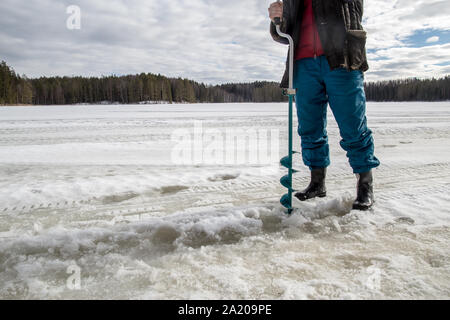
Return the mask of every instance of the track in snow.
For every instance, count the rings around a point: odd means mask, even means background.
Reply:
[[[0,213],[4,218],[28,220],[31,226],[38,217],[60,217],[67,215],[75,218],[72,223],[78,224],[102,221],[132,221],[144,219],[151,216],[158,217],[167,215],[177,212],[195,212],[241,206],[278,206],[278,200],[285,190],[279,184],[277,177],[267,178],[260,177],[250,182],[241,182],[237,179],[192,186],[174,186],[163,188],[164,191],[153,196],[123,193],[101,198],[92,198],[70,202],[63,199],[55,203],[43,204],[36,204],[26,207],[0,208]],[[450,162],[443,162],[402,168],[400,163],[392,163],[388,166],[379,168],[375,172],[375,190],[377,204],[390,200],[415,200],[447,194],[450,186]],[[327,179],[328,198],[316,200],[309,200],[307,204],[313,204],[318,201],[327,202],[339,197],[346,193],[355,194],[355,177],[347,171],[342,170],[338,172],[329,172]],[[294,186],[300,188],[309,184],[309,177],[304,175],[294,178]],[[301,207],[302,203],[295,201]]]

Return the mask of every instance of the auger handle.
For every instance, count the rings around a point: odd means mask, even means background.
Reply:
[[[288,40],[289,44],[289,84],[288,93],[291,94],[295,94],[295,91],[293,87],[293,75],[294,55],[294,51],[295,51],[293,38],[288,34],[282,32],[280,26],[281,28],[281,18],[278,17],[274,19],[274,23],[276,27],[276,30],[279,36]]]

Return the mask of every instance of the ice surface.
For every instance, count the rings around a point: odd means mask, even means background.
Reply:
[[[277,201],[284,191],[277,180],[285,173],[275,158],[262,164],[246,163],[224,165],[211,163],[175,164],[173,160],[174,132],[191,129],[200,122],[204,130],[251,132],[262,129],[279,131],[279,156],[283,156],[286,148],[286,104],[209,104],[193,105],[17,107],[0,108],[0,298],[124,298],[155,299],[176,298],[199,299],[267,299],[450,298],[449,222],[450,150],[450,103],[421,103],[368,103],[369,125],[374,132],[377,156],[383,164],[375,171],[376,206],[372,212],[351,211],[351,206],[355,193],[355,181],[339,143],[339,132],[331,113],[328,126],[332,162],[327,183],[329,197],[295,204],[299,207],[292,216],[286,216]],[[308,172],[296,157],[296,164],[300,171],[293,182],[300,189],[308,183]],[[67,284],[74,266],[80,269],[80,288],[76,289]]]

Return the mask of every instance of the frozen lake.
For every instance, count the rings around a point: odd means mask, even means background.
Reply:
[[[285,172],[277,163],[287,150],[287,104],[230,104],[115,106],[0,107],[0,299],[72,298],[147,299],[404,299],[412,298],[449,299],[450,294],[450,103],[416,103],[368,103],[368,124],[374,132],[376,155],[383,164],[374,172],[376,207],[370,212],[350,211],[357,184],[339,142],[339,131],[330,111],[328,125],[332,165],[328,170],[327,198],[300,203],[292,216],[286,216],[277,201],[284,192],[278,181]],[[294,181],[295,187],[302,188],[308,184],[309,172],[297,157],[298,172]]]

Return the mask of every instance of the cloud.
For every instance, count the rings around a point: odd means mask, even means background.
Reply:
[[[181,76],[212,84],[241,81],[267,80],[280,81],[283,72],[287,47],[274,42],[268,33],[269,23],[266,10],[272,0],[175,0],[167,1],[145,0],[1,0],[0,5],[0,59],[4,59],[18,71],[32,77],[58,75],[74,75],[93,76],[150,72],[176,77]],[[368,42],[370,70],[365,79],[372,80],[406,77],[412,75],[420,77],[441,76],[448,72],[448,44],[430,42],[425,48],[415,48],[406,46],[406,40],[416,33],[425,30],[443,31],[450,30],[450,10],[445,0],[436,1],[432,0],[372,0],[365,2],[365,13],[364,26],[368,32]],[[67,30],[66,25],[67,15],[66,8],[73,3],[81,8],[81,30]]]
[[[426,41],[428,43],[432,43],[437,42],[439,41],[439,37],[437,36],[431,36],[433,37],[429,37]]]
[[[439,77],[448,73],[448,68],[437,64],[450,61],[450,55],[447,51],[449,47],[448,43],[423,47],[411,46],[408,40],[418,33],[428,30],[439,32],[450,30],[450,8],[446,0],[398,0],[394,1],[386,0],[365,1],[365,21],[364,26],[368,33],[369,64],[370,68],[366,80],[379,80],[412,77]]]

